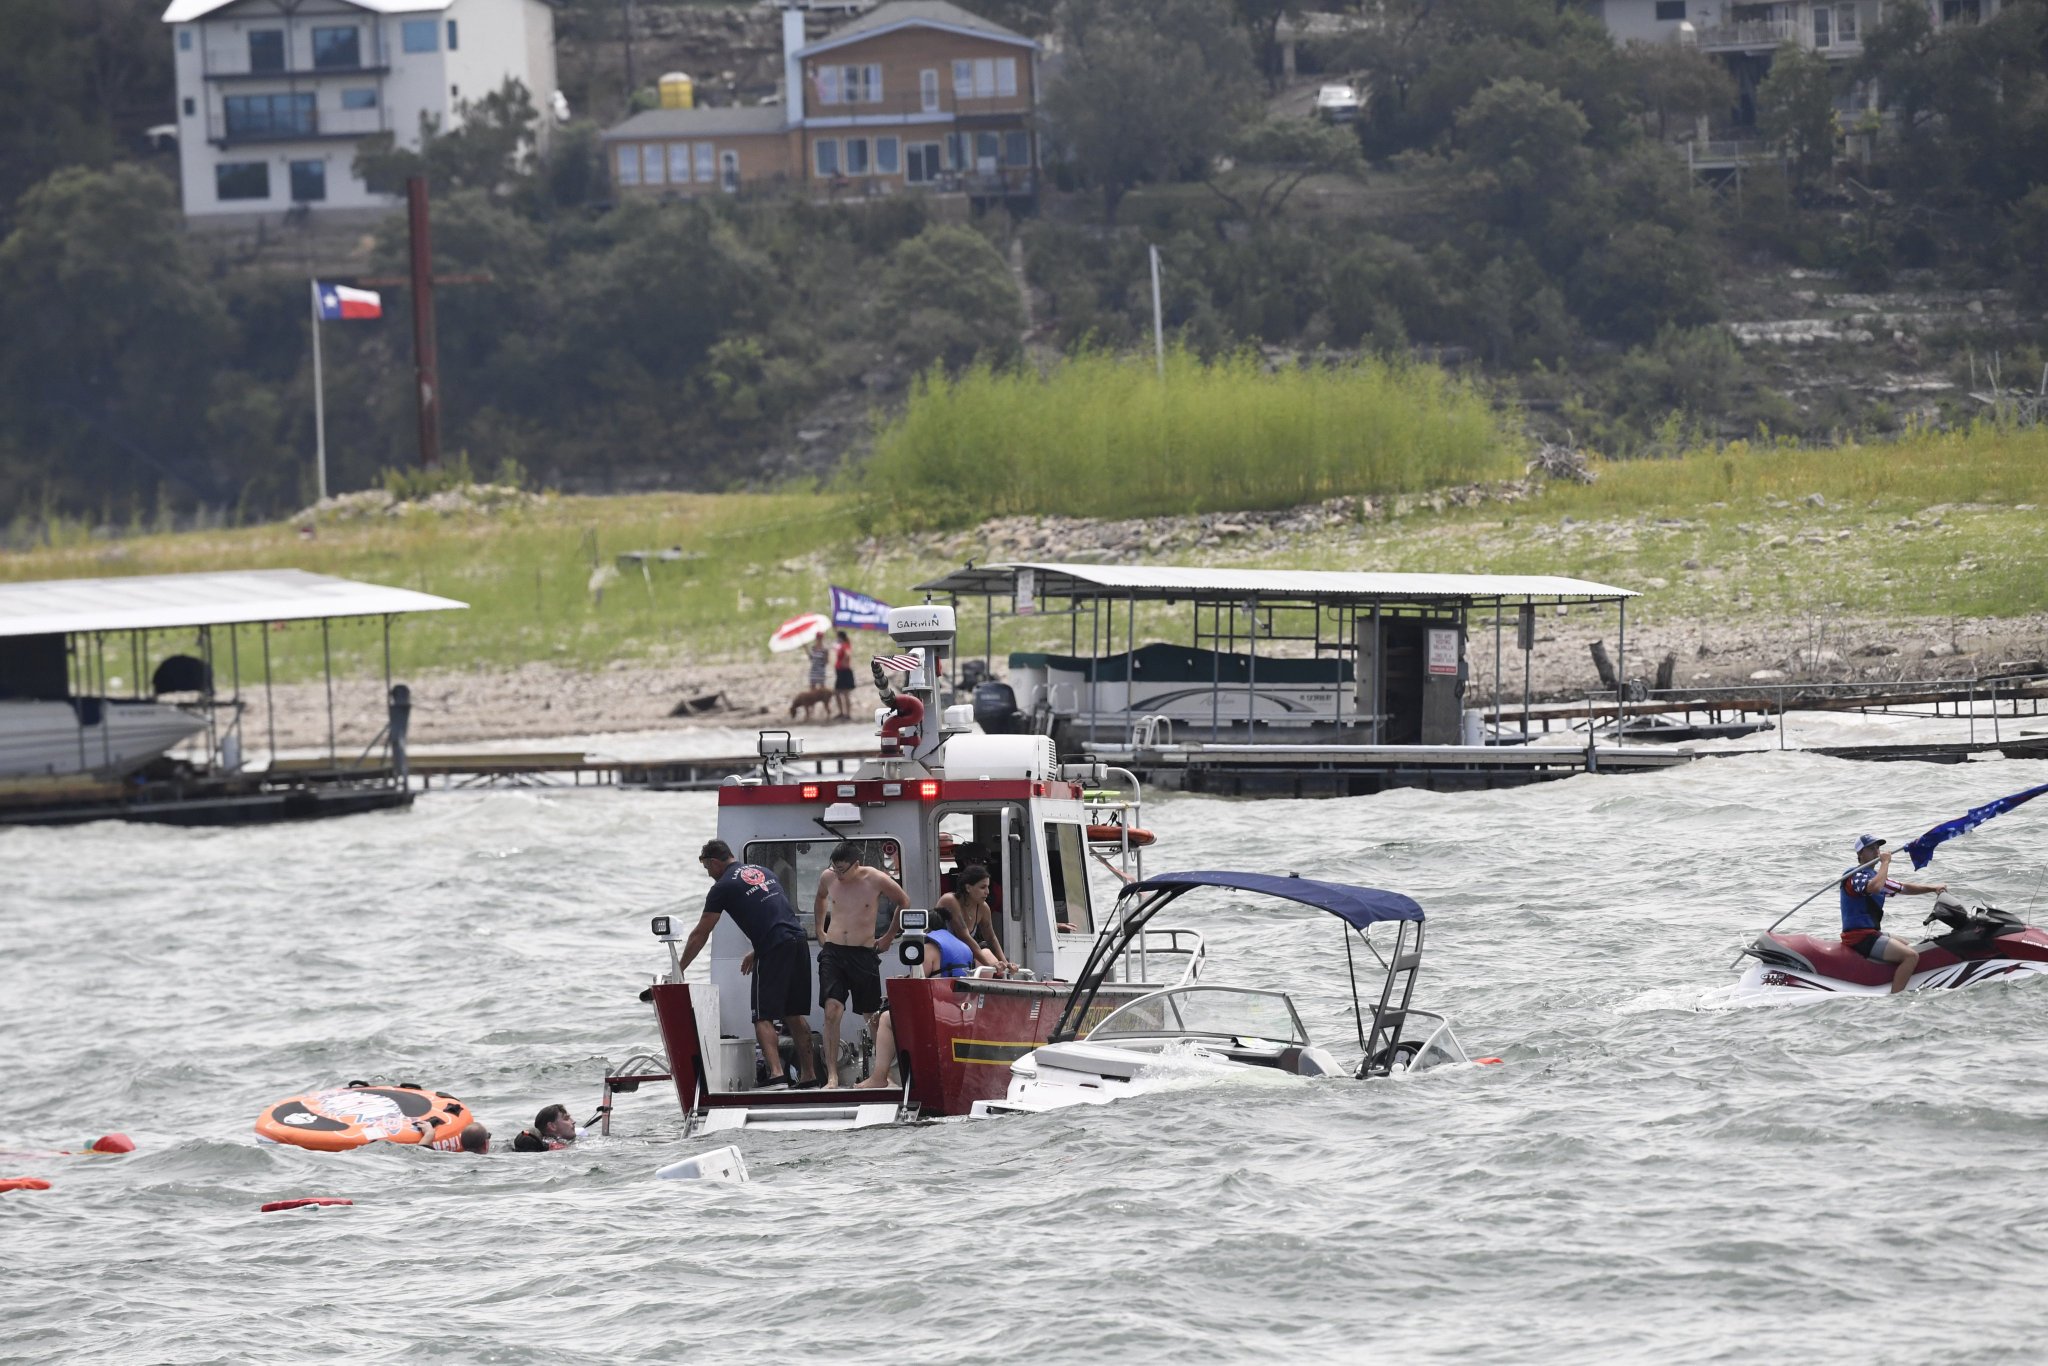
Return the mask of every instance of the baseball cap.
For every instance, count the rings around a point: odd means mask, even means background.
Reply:
[[[1865,849],[1872,846],[1884,846],[1885,841],[1871,834],[1866,833],[1857,836],[1853,847],[1855,852],[1860,853]]]

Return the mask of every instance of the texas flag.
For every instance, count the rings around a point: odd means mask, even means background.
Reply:
[[[381,296],[377,292],[321,282],[316,289],[320,319],[324,321],[367,319],[380,319],[382,314]]]

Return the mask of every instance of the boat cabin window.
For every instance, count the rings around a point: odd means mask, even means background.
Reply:
[[[813,906],[816,885],[830,866],[830,852],[840,842],[837,838],[820,838],[796,840],[762,840],[746,843],[742,860],[766,868],[782,886],[808,938],[816,940]],[[880,869],[901,883],[903,874],[900,844],[895,839],[865,840],[853,840],[861,849],[864,864]]]
[[[1044,826],[1046,854],[1055,916],[1061,932],[1092,934],[1094,930],[1086,849],[1082,827],[1077,823],[1049,823]]]

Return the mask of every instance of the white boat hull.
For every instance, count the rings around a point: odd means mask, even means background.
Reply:
[[[66,701],[0,700],[0,779],[85,775],[120,776],[135,770],[206,727],[203,717],[170,704],[142,701],[125,701],[84,699],[83,715],[93,717],[93,724],[81,724],[81,709]]]
[[[1795,1004],[1843,996],[1886,996],[1892,994],[1888,983],[1860,984],[1775,964],[1752,963],[1737,982],[1705,993],[1700,1003],[1707,1007]],[[2048,962],[2006,958],[1955,961],[1916,974],[1908,981],[1907,991],[1953,989],[1996,980],[2013,981],[2048,972]]]

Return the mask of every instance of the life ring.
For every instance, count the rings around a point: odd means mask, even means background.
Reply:
[[[322,1151],[344,1151],[382,1140],[407,1145],[426,1144],[441,1150],[458,1150],[462,1131],[475,1121],[473,1113],[462,1102],[444,1093],[427,1091],[412,1085],[352,1085],[289,1097],[274,1103],[260,1114],[254,1127],[259,1140]]]
[[[17,1191],[46,1190],[51,1189],[51,1183],[45,1179],[30,1177],[14,1177],[12,1178],[0,1178],[0,1193]]]
[[[1087,827],[1087,840],[1094,844],[1122,845],[1128,837],[1129,846],[1139,848],[1148,847],[1155,842],[1155,835],[1147,829],[1136,827],[1128,827],[1116,824],[1094,824]]]

